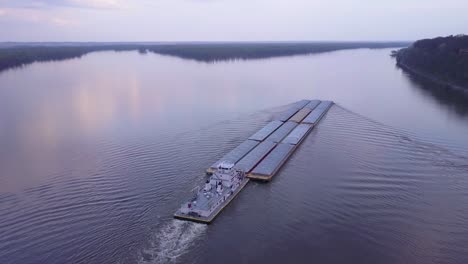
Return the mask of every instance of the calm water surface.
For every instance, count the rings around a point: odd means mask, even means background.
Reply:
[[[468,263],[468,99],[410,77],[395,67],[389,49],[340,51],[316,55],[260,60],[221,62],[210,64],[150,54],[104,52],[90,54],[80,59],[37,64],[0,73],[0,263],[311,263]],[[322,122],[308,137],[270,184],[251,183],[221,215],[214,224],[209,226],[173,220],[171,215],[190,194],[191,190],[205,180],[204,169],[261,127],[290,103],[305,98],[331,99],[337,103]]]

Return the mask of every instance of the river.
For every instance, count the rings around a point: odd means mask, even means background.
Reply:
[[[412,77],[396,67],[388,49],[358,49],[319,54],[255,60],[222,61],[207,63],[173,57],[133,52],[96,52],[77,59],[38,63],[0,73],[0,263],[321,263],[468,263],[468,99]],[[329,99],[336,103],[270,184],[250,183],[211,226],[173,220],[172,214],[196,186],[203,183],[205,169],[261,127],[288,104],[301,99]]]

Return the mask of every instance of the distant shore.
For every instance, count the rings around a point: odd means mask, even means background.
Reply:
[[[213,62],[227,60],[234,60],[239,59],[243,60],[268,58],[286,56],[303,55],[349,49],[368,48],[372,49],[385,48],[395,48],[408,46],[409,42],[253,42],[249,43],[235,42],[199,43],[194,42],[188,43],[0,43],[0,71],[23,66],[35,62],[52,61],[78,58],[88,53],[100,51],[137,51],[141,53],[145,53],[150,52],[158,54],[172,56],[204,62]]]

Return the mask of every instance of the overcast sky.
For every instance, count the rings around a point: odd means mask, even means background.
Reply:
[[[468,0],[395,0],[391,1],[377,0],[131,0],[44,0],[40,1],[26,0],[0,0],[0,41],[257,41],[346,40],[413,40],[423,38],[463,33],[468,33]]]

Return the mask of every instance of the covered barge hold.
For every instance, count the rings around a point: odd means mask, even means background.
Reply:
[[[269,153],[267,157],[261,161],[259,165],[248,175],[249,178],[269,181],[273,176],[279,170],[283,164],[291,154],[296,146],[284,143],[279,143],[273,151]]]
[[[210,168],[206,171],[210,173],[217,169],[221,162],[228,162],[235,163],[239,161],[240,160],[259,144],[259,142],[254,140],[246,140],[234,149],[225,155],[219,160],[210,166]]]
[[[292,117],[288,120],[293,122],[300,123],[311,111],[312,110],[308,108],[304,108],[299,111]]]
[[[323,101],[302,121],[303,123],[312,124],[316,124],[328,110],[331,106],[333,103],[329,101]]]
[[[290,133],[297,125],[297,123],[290,121],[289,121],[285,123],[280,127],[265,140],[265,141],[269,141],[273,142],[278,143]]]
[[[324,113],[324,111],[322,110],[316,109],[310,113],[303,121],[303,123],[311,124],[313,125],[318,122]]]
[[[275,142],[267,141],[265,141],[261,143],[250,152],[235,165],[235,168],[243,170],[246,173],[250,172],[276,145],[277,144]]]
[[[319,109],[325,110],[326,111],[332,106],[333,102],[331,101],[323,101],[316,107]]]
[[[312,129],[313,125],[307,124],[299,124],[286,138],[285,137],[281,143],[285,143],[295,145],[299,145],[302,141]]]
[[[304,107],[307,108],[308,108],[312,110],[316,108],[320,103],[322,101],[318,100],[312,100]]]
[[[283,124],[283,122],[275,120],[276,121],[272,121],[269,123],[264,127],[249,138],[249,140],[263,141],[265,139],[278,128]]]
[[[299,109],[294,107],[292,107],[283,112],[276,117],[275,120],[278,120],[284,122],[288,121],[291,117],[299,111]]]
[[[292,107],[298,109],[304,108],[304,107],[312,101],[304,99],[294,103]]]

